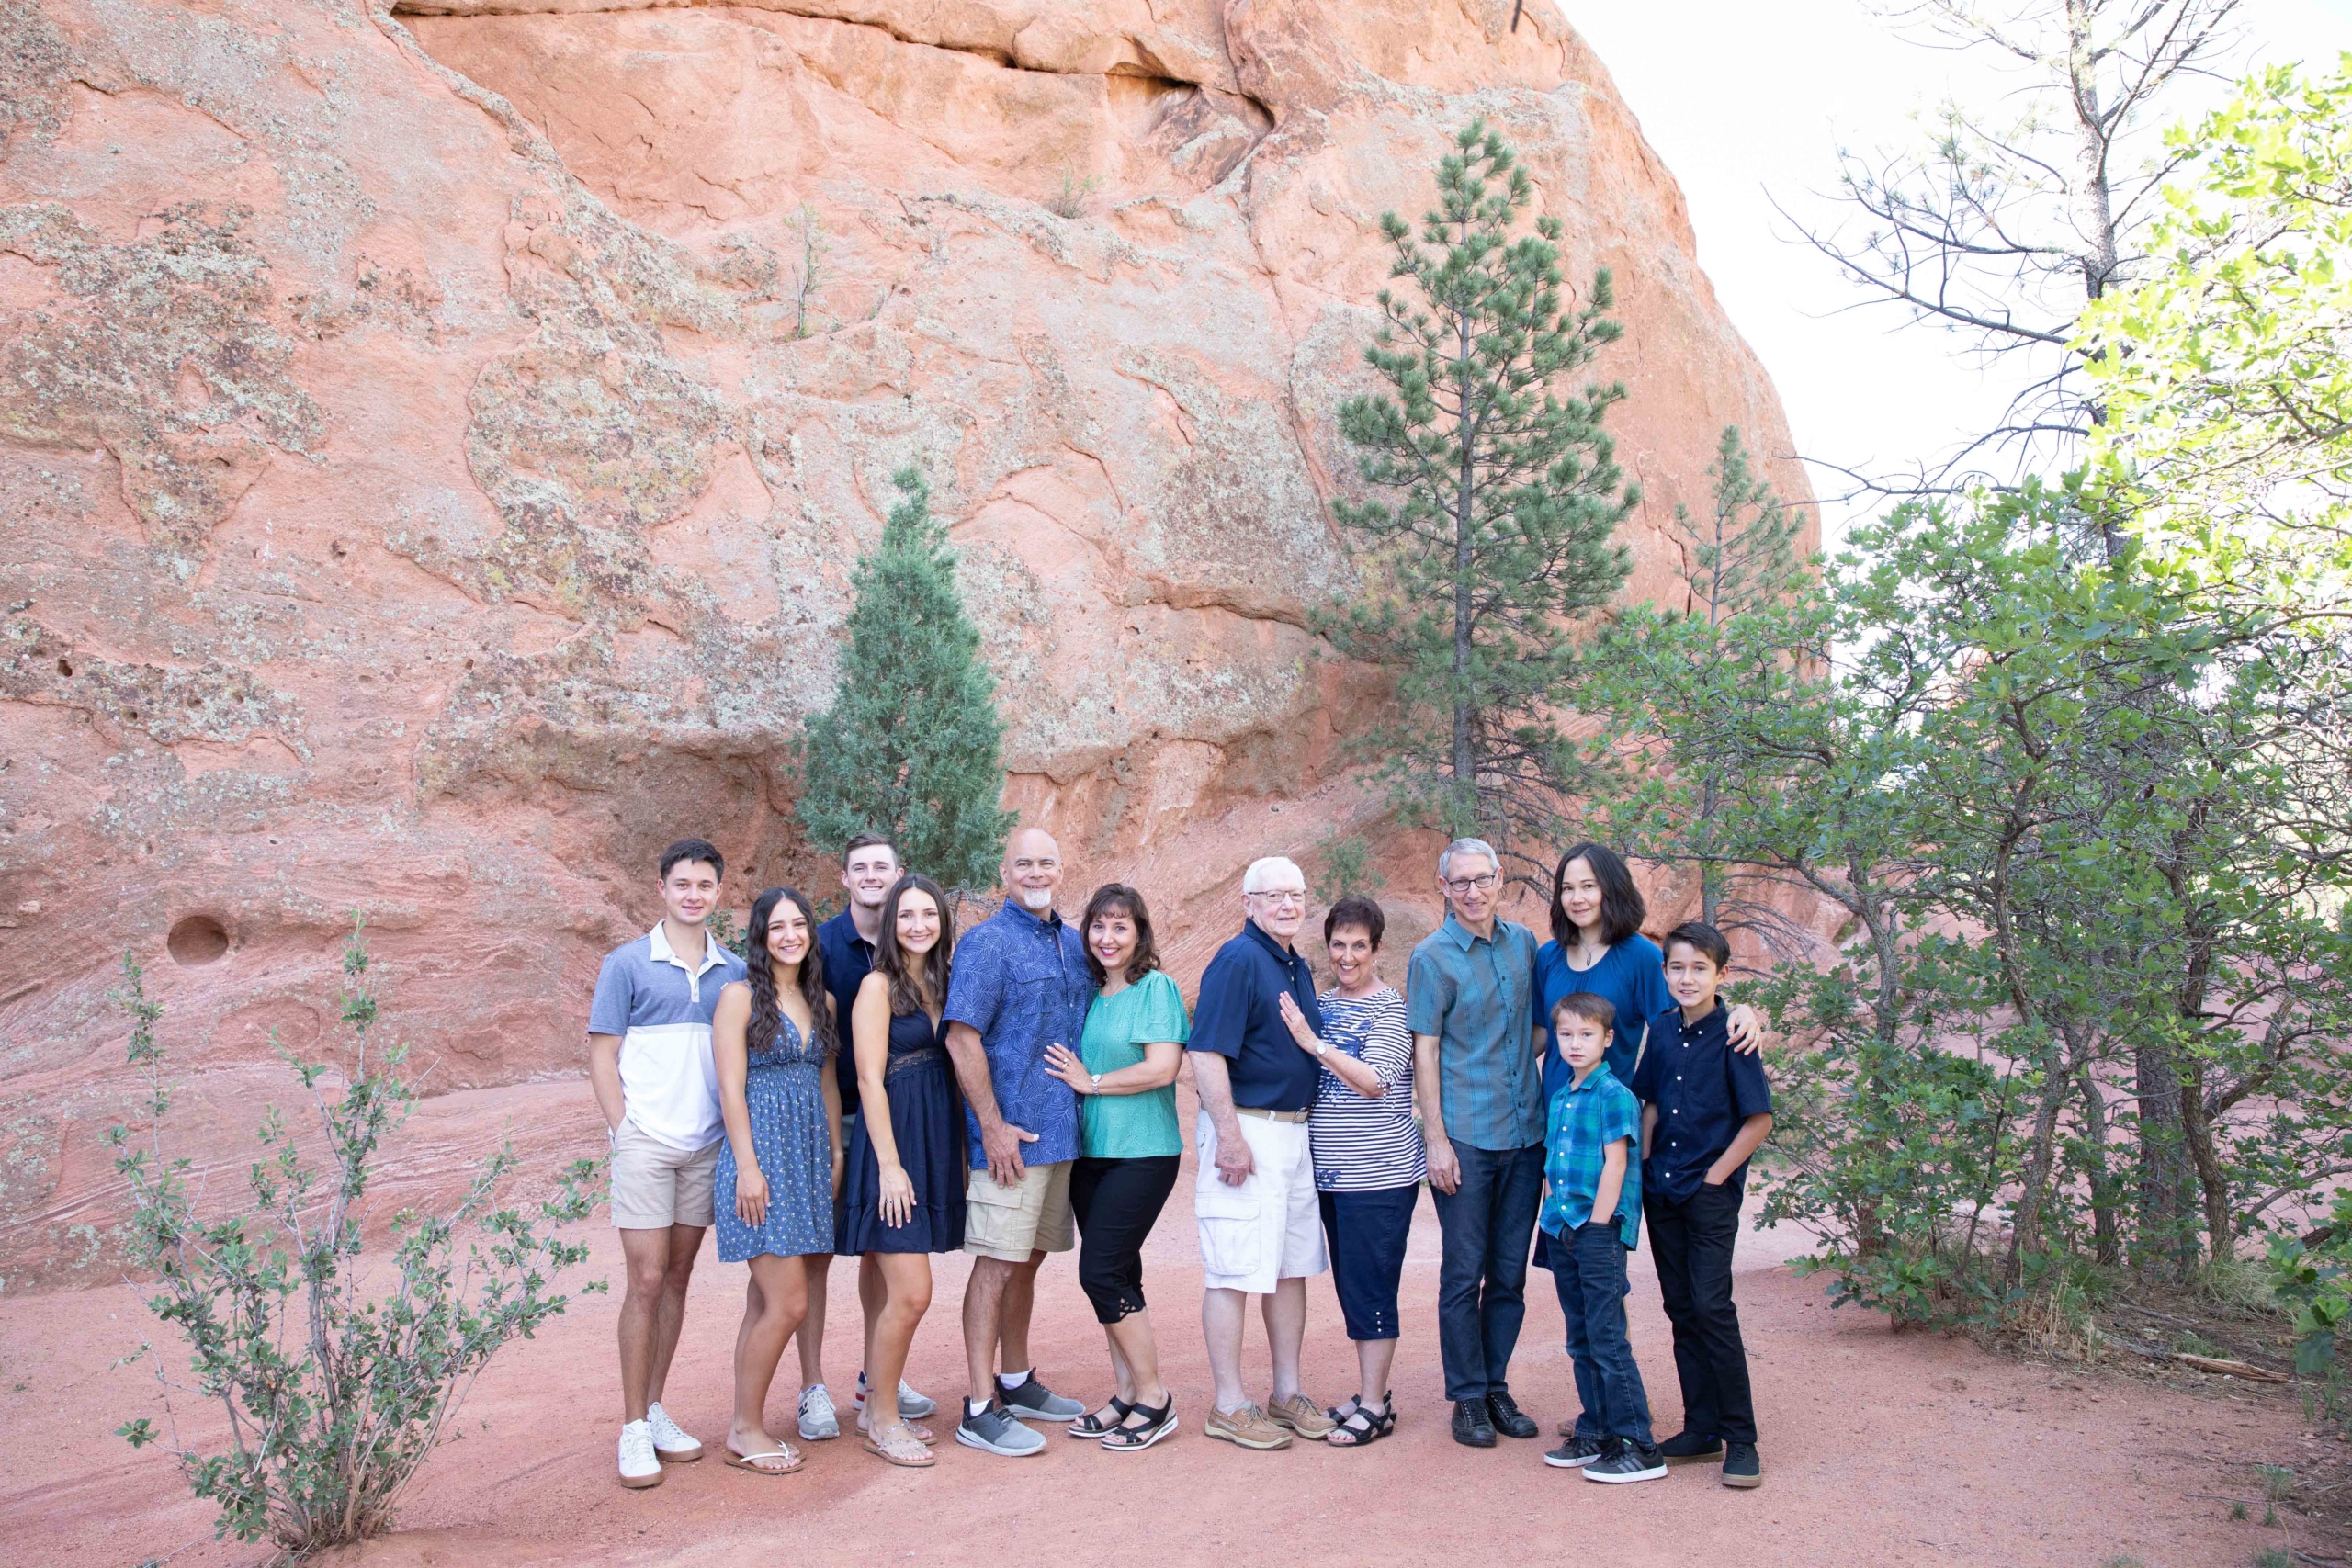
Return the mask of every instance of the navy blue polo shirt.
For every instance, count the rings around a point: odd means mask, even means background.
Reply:
[[[860,935],[847,908],[818,927],[816,939],[823,967],[824,983],[833,1000],[838,1047],[836,1067],[843,1116],[856,1113],[859,1100],[851,1024],[852,1010],[865,977],[873,970],[876,945]]]
[[[1310,965],[1295,951],[1287,951],[1252,921],[1219,949],[1202,976],[1188,1049],[1227,1057],[1235,1107],[1303,1112],[1312,1106],[1321,1074],[1320,1063],[1297,1044],[1279,1011],[1279,998],[1285,990],[1296,1000],[1310,1028],[1319,1035],[1324,1028]]]
[[[1638,1099],[1657,1108],[1657,1122],[1643,1171],[1644,1192],[1668,1201],[1683,1202],[1698,1191],[1707,1168],[1729,1146],[1747,1117],[1772,1111],[1770,1088],[1758,1055],[1733,1053],[1727,1036],[1728,1010],[1718,1000],[1713,1010],[1695,1022],[1685,1022],[1679,1006],[1661,1012],[1648,1023],[1647,1043],[1630,1087]],[[1746,1162],[1724,1184],[1736,1195],[1744,1194]]]

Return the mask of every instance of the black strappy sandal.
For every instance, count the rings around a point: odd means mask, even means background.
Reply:
[[[1324,1439],[1332,1446],[1349,1448],[1367,1446],[1393,1433],[1396,1423],[1392,1393],[1384,1396],[1384,1403],[1377,1414],[1360,1404]]]
[[[1066,1429],[1068,1436],[1076,1438],[1101,1438],[1117,1428],[1136,1407],[1114,1395],[1108,1402],[1108,1407],[1116,1413],[1113,1422],[1106,1424],[1100,1421],[1100,1412],[1090,1411],[1069,1423]]]
[[[1113,1428],[1101,1438],[1101,1447],[1115,1451],[1132,1451],[1148,1448],[1178,1430],[1179,1421],[1173,1411],[1173,1393],[1159,1406],[1133,1405],[1120,1426]],[[1127,1424],[1140,1420],[1141,1425]]]

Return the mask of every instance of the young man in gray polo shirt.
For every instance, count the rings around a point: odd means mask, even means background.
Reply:
[[[1508,1364],[1523,1322],[1525,1274],[1542,1192],[1546,1110],[1540,1058],[1546,1038],[1532,1004],[1536,939],[1528,928],[1498,917],[1501,883],[1498,855],[1485,840],[1459,838],[1440,855],[1438,878],[1450,909],[1442,926],[1414,949],[1409,964],[1407,1005],[1427,1148],[1428,1177],[1441,1225],[1440,1342],[1455,1441],[1492,1449],[1498,1434],[1536,1438],[1538,1426],[1519,1409],[1508,1386]]]
[[[722,1132],[712,1050],[712,1019],[720,991],[746,970],[707,930],[724,873],[721,853],[706,840],[687,838],[665,849],[658,865],[664,919],[607,956],[600,973],[589,1020],[590,1077],[611,1134],[611,1210],[625,1252],[626,1289],[618,1331],[625,1404],[617,1464],[624,1487],[659,1485],[662,1462],[699,1460],[703,1445],[681,1429],[660,1404],[695,1257],[714,1213],[714,1179]]]

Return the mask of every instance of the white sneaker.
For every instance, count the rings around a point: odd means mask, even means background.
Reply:
[[[658,1401],[649,1405],[646,1424],[650,1428],[658,1458],[664,1462],[690,1462],[703,1458],[704,1449],[700,1441],[684,1431],[666,1412]]]
[[[803,1388],[798,1404],[797,1432],[804,1441],[821,1441],[839,1438],[841,1434],[836,1410],[826,1386],[819,1384]]]
[[[898,1397],[899,1413],[901,1418],[922,1418],[936,1414],[938,1407],[936,1401],[922,1393],[901,1379],[899,1385]],[[865,1406],[867,1389],[865,1374],[861,1372],[853,1401],[853,1409],[862,1414]]]
[[[656,1486],[662,1483],[663,1476],[649,1421],[641,1420],[625,1424],[621,1430],[618,1445],[618,1469],[620,1484],[634,1489]]]

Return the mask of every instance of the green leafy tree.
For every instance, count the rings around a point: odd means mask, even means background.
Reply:
[[[901,495],[874,551],[860,558],[852,579],[854,593],[834,701],[807,725],[799,817],[814,843],[834,852],[861,831],[887,832],[905,863],[956,890],[991,886],[1013,816],[999,807],[1005,779],[1000,756],[1003,727],[993,705],[994,687],[954,577],[956,558],[944,525],[930,513],[928,487],[910,466],[892,476]]]
[[[251,1201],[220,1211],[207,1201],[188,1158],[167,1154],[163,1131],[172,1102],[155,1028],[163,1009],[146,997],[141,967],[126,953],[119,1001],[134,1021],[128,1062],[148,1077],[148,1126],[109,1133],[132,1205],[128,1253],[154,1280],[148,1308],[185,1341],[187,1382],[153,1345],[145,1347],[164,1392],[164,1425],[139,1416],[118,1429],[135,1448],[161,1441],[177,1459],[196,1495],[217,1505],[216,1533],[245,1541],[268,1540],[292,1556],[385,1533],[407,1485],[441,1440],[468,1389],[498,1349],[516,1337],[529,1337],[569,1305],[553,1285],[589,1253],[561,1232],[588,1214],[598,1161],[577,1160],[562,1175],[555,1196],[529,1209],[497,1206],[497,1192],[518,1163],[510,1145],[486,1160],[458,1202],[436,1213],[406,1209],[390,1217],[389,1258],[368,1258],[368,1202],[382,1148],[415,1102],[401,1044],[378,1044],[368,953],[356,931],[345,947],[342,1019],[351,1036],[336,1093],[322,1092],[328,1066],[285,1055],[314,1101],[326,1162],[303,1156],[284,1117],[272,1107],[258,1130],[262,1152],[246,1171]],[[204,1437],[182,1438],[174,1396],[187,1394],[217,1407],[220,1419]]]
[[[1393,714],[1361,738],[1360,753],[1377,761],[1395,802],[1411,820],[1453,832],[1480,830],[1510,846],[1548,841],[1558,825],[1561,793],[1580,780],[1578,750],[1558,726],[1574,695],[1573,626],[1623,586],[1630,558],[1611,536],[1638,498],[1623,481],[1601,423],[1623,386],[1560,387],[1618,337],[1608,273],[1600,273],[1582,310],[1564,302],[1557,220],[1537,217],[1532,233],[1513,231],[1532,198],[1532,185],[1500,135],[1476,120],[1460,131],[1437,169],[1438,199],[1418,234],[1393,212],[1382,223],[1396,254],[1391,274],[1412,287],[1380,294],[1384,322],[1365,357],[1392,390],[1344,400],[1339,427],[1358,451],[1362,477],[1395,499],[1334,507],[1359,548],[1367,587],[1358,599],[1327,608],[1315,623],[1341,652],[1390,671],[1396,683]]]

